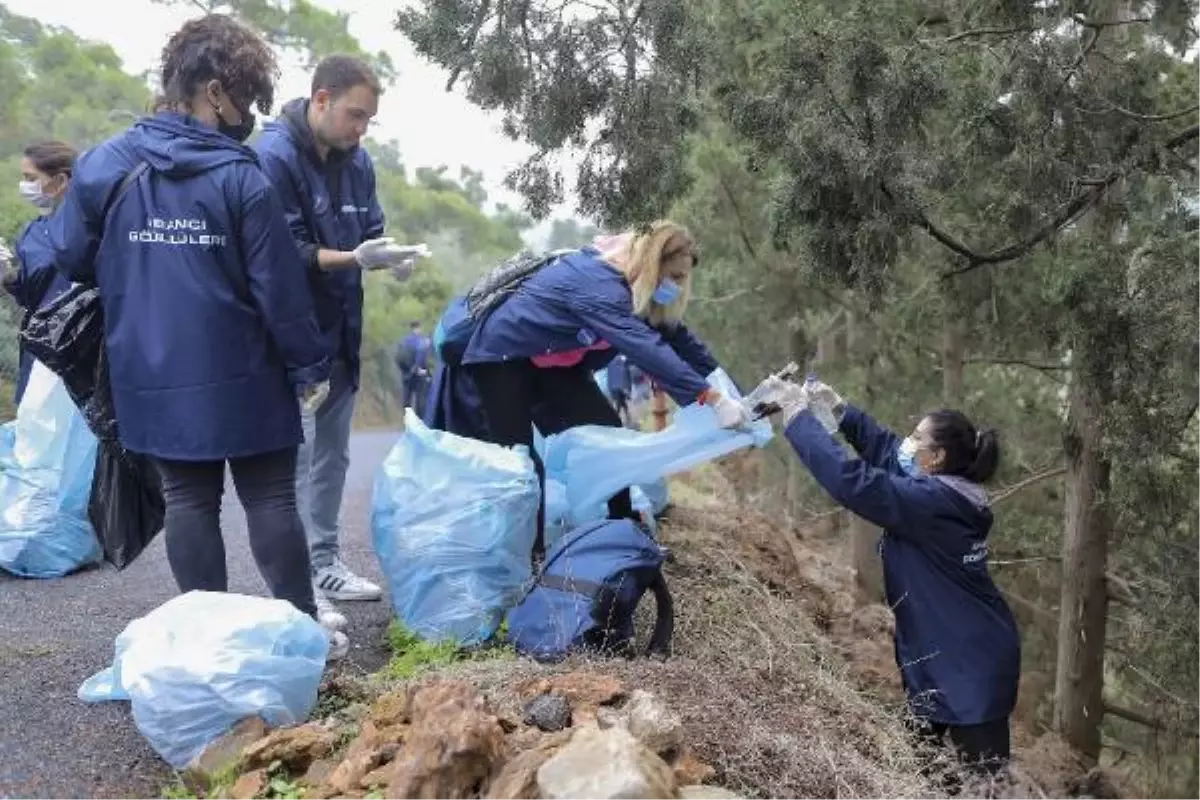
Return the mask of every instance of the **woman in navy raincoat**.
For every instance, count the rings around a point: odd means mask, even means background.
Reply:
[[[474,401],[481,425],[466,430],[453,424],[439,426],[506,446],[523,444],[532,448],[534,423],[545,436],[584,424],[620,427],[623,422],[593,379],[594,372],[605,367],[619,353],[656,379],[680,406],[699,401],[713,408],[723,426],[738,427],[750,421],[743,406],[710,387],[705,377],[720,366],[710,352],[683,324],[696,257],[694,243],[686,228],[669,221],[658,221],[642,233],[608,237],[594,246],[566,253],[528,278],[479,325],[466,347],[461,367],[441,367],[437,380],[450,391],[433,390],[433,399],[445,400],[448,393],[459,403]],[[627,489],[608,502],[611,518],[636,518]],[[543,466],[534,453],[539,476],[544,480]],[[542,539],[539,515],[538,550]]]
[[[880,545],[887,601],[895,614],[895,654],[910,706],[924,737],[939,742],[947,736],[971,768],[995,772],[1010,756],[1009,719],[1016,702],[1020,668],[1020,639],[1014,617],[988,572],[988,537],[993,521],[987,494],[980,484],[992,478],[1000,459],[996,432],[977,428],[959,411],[943,410],[928,414],[905,440],[883,427],[864,412],[847,404],[825,384],[803,386],[770,378],[763,399],[781,407],[787,440],[817,481],[837,502],[885,531]],[[838,443],[829,427],[838,429],[860,457],[851,458]]]
[[[103,305],[113,398],[121,442],[130,451],[154,457],[162,475],[168,560],[181,590],[227,591],[227,572],[219,518],[227,462],[246,513],[252,552],[272,593],[312,616],[316,614],[305,534],[295,504],[295,465],[301,430],[298,394],[318,403],[330,369],[308,288],[304,261],[290,233],[281,205],[251,149],[243,144],[255,125],[251,107],[271,108],[277,65],[271,49],[258,35],[226,15],[211,15],[187,22],[164,47],[161,70],[162,95],[157,113],[81,156],[65,202],[50,223],[55,263],[73,280],[97,285]],[[331,632],[335,657],[345,648],[345,636]]]
[[[77,156],[75,149],[60,141],[46,141],[31,145],[24,150],[21,162],[21,178],[17,188],[21,197],[39,209],[42,214],[23,228],[14,242],[15,270],[5,277],[4,287],[24,310],[25,318],[54,300],[71,286],[70,281],[55,268],[47,232],[48,217],[61,203],[67,189]],[[27,383],[34,359],[20,344],[20,365],[14,400],[19,404]]]

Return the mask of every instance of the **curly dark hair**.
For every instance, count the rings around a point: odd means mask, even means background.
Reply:
[[[241,110],[248,111],[253,104],[264,114],[269,114],[274,99],[275,83],[280,71],[275,55],[270,46],[254,31],[228,15],[211,14],[188,22],[169,39],[162,52],[160,69],[162,89],[159,105],[173,105],[189,102],[202,84],[214,79],[218,80],[225,91]]]

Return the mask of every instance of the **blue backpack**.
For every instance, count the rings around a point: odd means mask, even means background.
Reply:
[[[557,250],[540,254],[523,250],[492,269],[476,282],[467,292],[452,299],[438,322],[433,335],[433,346],[443,363],[458,366],[475,331],[486,318],[527,280],[544,267],[570,250]]]
[[[672,600],[661,568],[667,553],[638,525],[630,520],[599,520],[574,529],[551,548],[531,590],[507,616],[509,639],[519,653],[541,661],[559,661],[578,649],[606,655],[633,656],[634,616],[639,603],[646,591],[655,594],[657,619],[645,654],[668,656],[674,624]]]

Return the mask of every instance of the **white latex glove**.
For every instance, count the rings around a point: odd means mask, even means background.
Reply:
[[[7,269],[9,266],[14,264],[14,255],[8,244],[4,239],[0,238],[0,270]]]
[[[751,415],[743,405],[730,399],[723,394],[717,394],[715,398],[710,398],[709,403],[717,416],[719,424],[723,429],[735,429],[748,427],[752,422]]]
[[[382,237],[364,242],[354,250],[354,256],[359,265],[366,270],[374,270],[400,267],[407,262],[413,261],[416,257],[425,256],[431,254],[426,244],[416,245],[397,245],[392,237]]]
[[[785,427],[803,410],[809,406],[809,396],[804,387],[791,381],[774,376],[768,376],[753,393],[757,406],[773,409],[767,413],[779,413]]]
[[[307,386],[301,393],[301,400],[302,406],[307,413],[314,413],[322,405],[329,395],[330,389],[330,382],[326,380],[318,383]]]
[[[844,411],[845,401],[833,388],[822,382],[816,381],[807,381],[803,387],[807,394],[809,407],[830,433],[834,433],[838,430]]]
[[[413,255],[408,257],[397,265],[391,267],[391,275],[399,282],[404,282],[410,278],[415,267],[418,256]]]

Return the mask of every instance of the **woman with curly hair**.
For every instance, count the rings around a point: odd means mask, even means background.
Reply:
[[[113,398],[121,442],[125,449],[152,457],[159,464],[166,506],[165,535],[169,562],[180,590],[227,591],[225,555],[219,520],[226,462],[246,512],[252,552],[272,594],[316,616],[306,539],[296,507],[294,475],[301,428],[297,394],[319,403],[330,371],[304,273],[304,263],[289,230],[279,202],[245,140],[254,128],[253,106],[265,113],[271,107],[278,68],[270,47],[252,31],[224,14],[191,20],[170,38],[161,55],[161,86],[156,112],[81,157],[63,205],[49,226],[56,264],[72,280],[97,285],[103,305]],[[345,651],[345,636],[330,630],[334,657]]]

